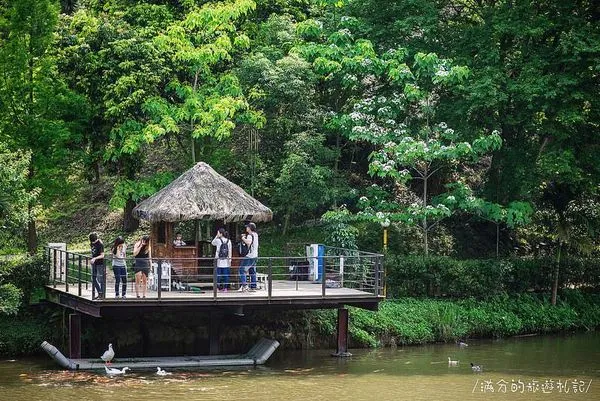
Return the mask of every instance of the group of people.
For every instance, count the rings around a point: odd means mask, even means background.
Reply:
[[[256,291],[257,286],[256,263],[258,257],[259,239],[255,223],[251,222],[245,225],[245,232],[241,235],[240,240],[247,248],[247,254],[243,256],[239,267],[240,283],[238,291],[243,292],[252,291]],[[219,291],[227,292],[230,286],[229,278],[231,266],[233,245],[228,233],[224,228],[220,228],[211,243],[216,249],[217,285]],[[222,251],[222,247],[226,247],[226,251]]]
[[[240,278],[239,292],[256,291],[257,286],[256,263],[258,257],[259,239],[255,223],[250,222],[245,225],[245,231],[240,238],[241,244],[245,244],[247,251],[240,264],[239,272]],[[231,286],[229,281],[233,250],[233,245],[228,233],[224,228],[219,228],[211,243],[216,249],[217,284],[219,291],[227,292]],[[135,276],[135,292],[137,298],[146,298],[147,283],[151,262],[151,256],[150,237],[146,235],[136,241],[133,248],[134,263],[133,268]],[[95,292],[94,299],[104,299],[106,294],[105,289],[105,262],[104,245],[96,232],[88,234],[91,248],[92,281]],[[111,248],[113,273],[115,278],[115,298],[126,299],[127,281],[127,274],[126,255],[127,245],[123,237],[119,236],[115,239]],[[173,243],[174,246],[186,246],[178,232]]]
[[[133,268],[135,276],[135,292],[137,298],[146,298],[147,281],[150,270],[150,262],[151,258],[150,249],[150,237],[146,235],[136,241],[133,249],[134,263]],[[90,261],[92,268],[92,283],[95,291],[95,295],[94,299],[104,299],[106,294],[104,286],[105,284],[105,261],[104,246],[97,233],[93,232],[89,236],[92,257]],[[122,237],[120,236],[115,239],[111,248],[112,258],[112,266],[115,279],[115,298],[126,299],[127,281],[126,253],[127,245]]]

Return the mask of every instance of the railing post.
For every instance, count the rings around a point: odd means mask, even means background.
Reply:
[[[326,267],[325,258],[323,258],[323,268],[321,280],[322,284],[322,297],[325,297],[326,295]],[[316,266],[317,272],[318,270],[318,261]]]
[[[55,247],[53,250],[53,287],[56,288],[56,273],[57,255],[57,250]]]
[[[81,284],[82,276],[82,262],[81,255],[78,255],[78,296],[81,296],[82,292],[82,282]]]
[[[158,265],[157,270],[158,268],[157,275],[157,289],[158,297],[159,301],[161,299],[162,287],[162,259],[158,259]]]
[[[268,299],[270,302],[272,295],[272,276],[273,272],[272,265],[272,258],[269,258],[268,261],[268,272],[267,283]]]
[[[344,288],[344,257],[342,254],[340,257],[340,287],[343,288]]]
[[[89,259],[87,256],[85,259],[86,281],[85,282],[85,288],[87,291],[88,287],[88,283],[90,275],[89,268]]]
[[[374,290],[374,295],[378,296],[379,295],[380,281],[380,257],[379,255],[375,257],[374,266],[375,279],[374,282],[375,286]]]
[[[65,253],[65,289],[68,294],[69,292],[69,266],[70,262],[69,253]]]
[[[387,276],[384,262],[385,254],[384,256],[382,256],[381,265],[382,283],[383,295],[386,299],[387,297]]]
[[[64,251],[60,250],[59,257],[59,276],[58,278],[59,282],[62,282],[63,274],[63,256],[63,252]]]
[[[218,262],[218,258],[214,258],[213,267],[213,299],[215,300],[217,299],[218,291],[217,283],[218,277],[218,266],[217,268]]]

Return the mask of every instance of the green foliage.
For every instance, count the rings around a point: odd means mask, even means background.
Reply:
[[[13,358],[19,356],[37,354],[40,350],[40,344],[44,341],[50,341],[54,338],[54,334],[46,316],[42,315],[35,317],[30,314],[21,314],[16,317],[12,316],[8,317],[0,315],[0,355]]]
[[[9,311],[12,313],[23,304],[28,305],[38,289],[42,287],[48,283],[49,275],[49,269],[45,262],[42,258],[29,256],[0,261],[0,286],[3,286],[2,296],[0,296],[0,309]]]
[[[381,303],[379,312],[373,312],[351,308],[351,340],[355,345],[371,347],[395,344],[420,344],[437,341],[449,342],[470,337],[502,337],[530,333],[543,333],[577,329],[592,329],[600,325],[600,305],[597,301],[597,294],[586,294],[577,290],[567,292],[557,307],[551,305],[548,298],[525,294],[516,296],[496,296],[484,301],[466,300],[461,301],[421,300],[406,298]]]
[[[444,296],[456,298],[465,298],[472,297],[483,299],[506,293],[517,294],[529,291],[548,291],[552,286],[552,274],[554,267],[554,260],[550,258],[522,258],[500,259],[460,260],[447,257],[399,257],[389,254],[385,261],[387,275],[388,295],[392,297],[413,296],[419,297],[430,296]],[[559,287],[578,286],[593,288],[600,288],[597,272],[599,268],[597,259],[564,258],[561,264],[562,273]]]
[[[0,140],[10,150],[21,154],[29,162],[24,170],[26,193],[41,189],[38,198],[29,197],[27,219],[29,225],[28,248],[31,253],[35,252],[36,243],[35,220],[38,202],[47,205],[51,203],[53,197],[65,192],[68,188],[64,181],[78,152],[71,152],[68,148],[79,141],[80,123],[85,114],[81,109],[82,98],[67,88],[59,73],[51,50],[55,40],[54,31],[56,26],[58,11],[56,2],[49,0],[11,0],[0,9],[0,68],[3,72],[0,76]]]
[[[0,144],[0,248],[12,246],[23,246],[22,235],[28,222],[31,217],[28,209],[29,205],[34,203],[39,194],[39,188],[29,188],[28,183],[28,169],[31,162],[31,153],[27,151],[20,151],[12,152],[7,149],[4,144]]]
[[[22,292],[13,284],[10,283],[6,284],[0,284],[0,314],[11,315],[15,315],[19,310],[21,302]]]
[[[167,172],[165,173],[158,173],[144,180],[131,180],[123,179],[117,182],[110,203],[111,208],[116,209],[120,209],[125,207],[127,200],[131,199],[137,202],[146,197],[150,196],[168,184],[173,180],[173,175]]]

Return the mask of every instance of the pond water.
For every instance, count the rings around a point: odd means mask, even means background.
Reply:
[[[417,347],[403,347],[373,350],[352,350],[354,356],[344,359],[331,357],[329,351],[277,351],[264,367],[245,369],[191,370],[172,370],[170,375],[161,377],[152,372],[132,372],[120,377],[109,377],[102,373],[60,371],[49,359],[0,360],[0,400],[118,400],[126,397],[132,400],[312,400],[489,400],[600,400],[600,333],[591,332],[566,336],[541,336],[514,338],[503,340],[471,340],[464,349],[454,344],[440,344]],[[470,362],[482,366],[482,373],[473,373]],[[458,366],[449,366],[448,357],[459,361]]]

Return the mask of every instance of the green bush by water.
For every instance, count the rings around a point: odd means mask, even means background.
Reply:
[[[572,290],[565,293],[556,306],[552,306],[548,297],[544,295],[526,294],[515,296],[499,295],[481,302],[473,299],[453,301],[445,300],[404,298],[381,303],[378,313],[355,308],[351,309],[350,326],[351,342],[353,346],[365,346],[369,347],[408,344],[421,344],[429,342],[447,342],[470,337],[504,337],[521,334],[554,332],[567,330],[592,329],[600,326],[600,294],[587,294],[580,291]]]

